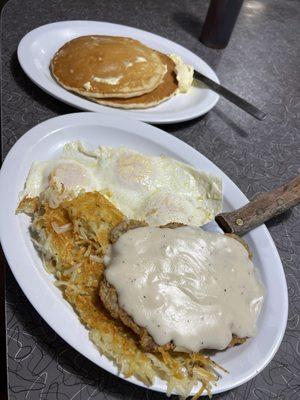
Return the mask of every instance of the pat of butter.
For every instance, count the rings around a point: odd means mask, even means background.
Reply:
[[[96,82],[98,82],[105,83],[111,85],[117,85],[119,82],[123,77],[123,75],[121,75],[117,77],[109,77],[107,78],[95,77],[92,79]]]
[[[175,68],[176,78],[178,82],[179,86],[178,88],[178,92],[183,93],[187,93],[191,86],[192,86],[194,70],[192,66],[183,63],[182,58],[174,54],[170,54],[169,56],[173,61],[175,64]]]

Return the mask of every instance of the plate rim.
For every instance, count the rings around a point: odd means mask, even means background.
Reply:
[[[170,141],[183,147],[183,152],[193,153],[199,155],[210,162],[219,171],[222,178],[231,183],[234,189],[238,191],[244,202],[248,199],[237,186],[221,169],[208,159],[201,153],[180,139],[158,128],[139,121],[130,119],[123,117],[113,117],[106,114],[81,112],[83,113],[72,113],[48,119],[36,125],[30,129],[16,142],[7,155],[0,171],[0,191],[2,191],[10,167],[13,167],[14,159],[18,153],[24,151],[24,145],[34,145],[37,143],[36,138],[40,141],[44,140],[47,136],[54,134],[57,130],[76,125],[86,123],[94,124],[98,121],[101,125],[106,124],[106,120],[113,119],[111,126],[118,122],[118,119],[122,124],[126,122],[137,126],[137,128],[144,128],[147,132],[138,129],[134,134],[146,138],[153,135],[162,138],[164,142]],[[263,363],[245,378],[232,384],[228,384],[228,387],[223,388],[219,387],[213,388],[212,394],[216,394],[227,391],[247,382],[261,372],[272,359],[277,351],[282,341],[284,335],[287,322],[288,312],[288,296],[286,278],[281,260],[274,242],[267,228],[264,224],[259,229],[263,230],[269,243],[271,244],[273,253],[281,267],[280,272],[283,287],[282,300],[284,304],[284,314],[280,322],[281,329],[275,345],[273,345],[272,350],[267,358],[265,358]],[[13,259],[15,256],[8,237],[4,231],[5,221],[16,215],[9,217],[8,213],[4,211],[4,207],[0,207],[0,239],[6,259],[14,276],[25,295],[32,305],[49,326],[71,346],[80,353],[98,365],[95,361],[85,355],[77,344],[70,344],[69,340],[65,338],[66,335],[53,324],[48,316],[40,308],[37,302],[33,300],[22,279],[19,279],[17,268]],[[126,381],[155,391],[162,392],[161,388],[153,387],[148,387],[138,380],[134,378],[126,378],[116,373],[105,366],[101,367],[114,375]],[[3,203],[9,201],[5,192]]]
[[[101,105],[92,102],[76,95],[62,87],[58,86],[57,90],[63,94],[56,93],[56,90],[51,87],[54,82],[41,81],[38,76],[35,76],[36,67],[32,67],[34,65],[32,60],[27,61],[26,54],[32,41],[39,33],[46,32],[52,27],[57,27],[69,24],[81,24],[88,25],[92,23],[109,26],[118,26],[122,28],[129,29],[138,33],[148,35],[157,39],[161,39],[169,45],[178,47],[181,51],[186,52],[191,56],[197,58],[209,71],[208,76],[217,83],[221,83],[216,73],[208,63],[195,53],[182,45],[163,36],[141,29],[126,25],[103,21],[83,20],[65,20],[42,25],[30,31],[23,36],[18,45],[17,52],[18,61],[27,77],[36,85],[46,93],[64,103],[81,110],[97,112],[105,112],[105,110],[113,115],[125,116],[144,122],[161,124],[178,123],[194,119],[204,115],[216,105],[220,98],[218,94],[208,89],[214,98],[211,100],[210,104],[203,108],[201,112],[195,110],[188,115],[183,115],[176,118],[176,112],[173,113],[174,116],[166,117],[161,117],[155,113],[155,107],[152,116],[151,114],[143,116],[141,109],[141,116],[136,115],[136,110],[124,110]]]

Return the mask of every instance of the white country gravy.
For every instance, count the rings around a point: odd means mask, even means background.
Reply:
[[[105,258],[106,269],[105,274],[107,281],[117,289],[119,304],[134,320],[138,325],[145,327],[158,345],[163,345],[172,340],[176,346],[196,352],[203,348],[224,349],[230,343],[233,333],[239,337],[250,337],[256,334],[256,322],[262,305],[264,290],[246,250],[240,242],[222,234],[207,232],[200,228],[180,227],[175,229],[150,227],[143,227],[127,231],[111,247]]]

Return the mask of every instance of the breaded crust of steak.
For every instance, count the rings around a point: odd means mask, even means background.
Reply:
[[[147,329],[136,324],[131,316],[119,306],[117,292],[114,286],[110,285],[103,274],[100,282],[99,293],[101,299],[105,307],[109,312],[113,318],[119,320],[136,334],[140,337],[140,344],[145,351],[154,352],[158,351],[159,349],[168,350],[174,350],[176,346],[171,342],[168,343],[162,346],[157,345],[152,337],[147,330]],[[148,224],[144,222],[132,220],[125,220],[115,227],[110,234],[110,239],[111,243],[115,243],[121,235],[132,229],[148,226]],[[246,338],[240,338],[233,335],[232,339],[227,348],[246,342]],[[174,229],[185,225],[183,224],[177,223],[170,223],[166,225],[160,226],[160,228],[167,228]],[[235,235],[231,234],[227,234],[230,236],[241,242],[247,250],[251,259],[252,256],[246,243],[241,239]]]

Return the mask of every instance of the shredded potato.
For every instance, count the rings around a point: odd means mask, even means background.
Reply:
[[[72,229],[72,224],[70,223],[64,224],[66,225],[59,226],[54,222],[53,221],[52,226],[53,228],[56,233],[59,234],[64,233]]]
[[[139,338],[119,321],[113,319],[102,304],[98,294],[99,284],[104,268],[102,262],[104,253],[107,247],[110,230],[122,221],[124,217],[114,206],[99,193],[85,193],[72,200],[63,201],[59,204],[51,198],[51,205],[55,204],[54,209],[42,195],[38,204],[33,209],[33,219],[31,229],[34,244],[42,256],[47,270],[55,275],[57,279],[55,283],[63,292],[67,301],[73,305],[81,320],[90,330],[90,337],[99,349],[101,353],[114,362],[125,377],[135,376],[147,385],[151,385],[157,376],[167,381],[167,394],[170,395],[173,391],[185,398],[190,395],[194,385],[201,385],[193,400],[195,400],[206,390],[210,396],[212,386],[217,382],[219,375],[216,370],[219,366],[214,363],[210,358],[200,353],[189,353],[160,350],[155,353],[147,353],[139,346]],[[23,200],[22,209],[26,209],[26,205]]]

